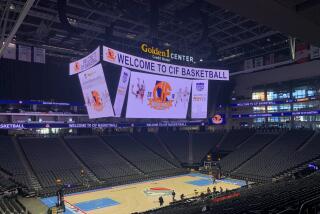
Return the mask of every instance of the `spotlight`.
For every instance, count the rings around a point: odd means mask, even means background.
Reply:
[[[15,5],[14,4],[10,4],[9,9],[11,10],[15,10]]]

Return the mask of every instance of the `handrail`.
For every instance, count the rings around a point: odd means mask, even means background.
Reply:
[[[317,197],[312,199],[311,199],[305,202],[301,205],[299,210],[299,214],[302,214],[303,209],[305,205],[316,200],[319,200],[320,198],[320,196]]]

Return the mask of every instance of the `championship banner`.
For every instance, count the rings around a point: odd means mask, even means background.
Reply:
[[[297,45],[296,44],[295,55],[295,61],[298,63],[304,63],[308,61],[309,59],[309,53],[310,55],[309,49],[309,45],[305,43],[301,43]]]
[[[320,58],[320,48],[319,48],[315,46],[311,45],[310,48],[310,58],[313,59]]]
[[[255,68],[263,66],[263,57],[258,57],[254,59],[255,67]]]
[[[131,70],[130,72],[130,70],[123,67],[122,68],[120,78],[116,95],[114,106],[115,117],[120,117],[121,115],[122,110],[126,94],[130,77]]]
[[[20,61],[31,62],[31,47],[27,46],[19,45],[18,47],[19,49],[18,58]]]
[[[35,60],[32,60],[36,63],[40,63],[45,64],[45,49],[41,48],[34,47],[33,52],[34,53],[33,56],[34,56],[33,59]]]
[[[191,118],[207,118],[207,111],[208,91],[208,80],[193,80],[192,83],[192,101]]]
[[[114,64],[133,69],[147,72],[157,74],[178,77],[194,79],[220,80],[229,80],[229,70],[224,70],[210,69],[189,67],[176,65],[154,61],[142,58],[128,54],[103,46],[103,60]]]
[[[76,61],[69,64],[69,75],[71,75],[79,73],[88,69],[92,67],[96,64],[100,62],[100,47],[97,47],[94,51],[87,56],[81,59]]]
[[[248,70],[253,68],[254,67],[253,63],[253,59],[247,59],[249,60],[245,60],[244,63],[244,70]]]
[[[154,75],[137,72],[131,72],[131,77],[130,79],[128,100],[126,114],[126,118],[186,118],[187,114],[189,100],[191,89],[191,80],[170,77],[158,75]]]
[[[105,79],[103,69],[101,64],[99,64],[79,74],[79,78],[87,110],[90,119],[97,118],[114,116],[114,114],[111,102],[109,93]]]
[[[5,50],[3,54],[3,58],[10,59],[14,59],[15,61],[16,57],[16,44],[10,43],[9,43],[7,48]]]

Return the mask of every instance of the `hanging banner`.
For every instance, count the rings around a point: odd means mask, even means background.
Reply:
[[[88,69],[100,62],[100,47],[97,47],[94,51],[87,56],[81,59],[76,61],[69,64],[69,75],[71,75],[79,73]]]
[[[114,107],[115,117],[120,117],[121,115],[122,110],[126,94],[131,72],[130,70],[123,67],[122,68],[121,73],[118,85],[118,87],[114,104]]]
[[[186,79],[176,78],[159,75],[154,75],[137,72],[131,72],[130,82],[129,87],[127,108],[126,113],[126,118],[186,118],[188,107],[191,88],[191,81]]]
[[[10,59],[14,59],[15,61],[16,57],[16,44],[10,43],[9,43],[7,48],[6,49],[3,54],[3,58]]]
[[[304,63],[308,61],[309,59],[309,45],[305,43],[301,43],[296,45],[295,54],[295,61],[298,63]]]
[[[45,49],[41,48],[34,47],[33,50],[33,57],[34,55],[33,59],[35,63],[40,63],[45,64],[46,60],[45,62]]]
[[[258,57],[254,59],[255,64],[255,68],[263,66],[263,57]]]
[[[182,66],[164,63],[150,60],[142,58],[128,54],[103,46],[103,60],[108,62],[133,69],[147,72],[157,74],[178,77],[194,79],[222,80],[229,80],[229,70],[220,70],[214,69],[198,68]]]
[[[270,54],[264,57],[265,66],[266,65],[271,65],[275,63],[275,54],[273,53]]]
[[[208,91],[208,81],[206,80],[193,80],[192,83],[192,101],[191,118],[207,118],[207,111]]]
[[[249,60],[245,60],[244,63],[244,70],[252,69],[254,67],[253,64],[253,59],[247,59]]]
[[[18,47],[19,49],[18,58],[20,61],[31,62],[31,47],[27,46],[19,45]]]
[[[311,59],[320,58],[320,48],[319,48],[315,46],[311,45],[310,48],[310,57]]]
[[[99,64],[79,74],[79,78],[87,110],[90,119],[97,118],[114,116],[114,114],[111,102],[109,93],[105,79],[103,69],[101,64]]]

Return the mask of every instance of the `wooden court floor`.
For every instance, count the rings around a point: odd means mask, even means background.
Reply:
[[[233,183],[228,181],[220,180],[212,184],[212,180],[204,175],[194,173],[185,175],[163,179],[121,186],[74,194],[65,196],[65,199],[67,207],[67,213],[77,213],[100,214],[125,214],[144,211],[151,209],[160,207],[158,200],[159,196],[162,195],[164,199],[164,205],[168,205],[172,201],[171,190],[176,191],[176,199],[180,199],[180,195],[183,193],[187,198],[190,197],[195,196],[195,190],[197,190],[199,196],[201,192],[206,192],[208,187],[212,189],[214,185],[219,191],[220,187],[230,190],[241,187],[238,183]],[[96,204],[96,205],[88,209],[81,209],[80,204],[90,204],[90,201],[94,201],[105,200],[105,199],[114,201],[118,203],[109,206]]]

